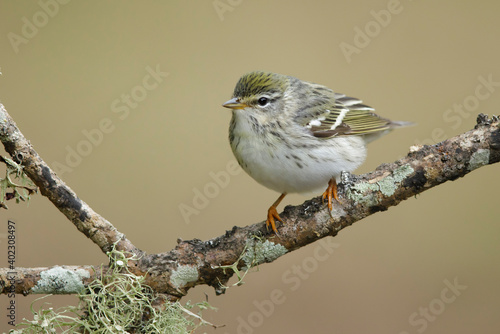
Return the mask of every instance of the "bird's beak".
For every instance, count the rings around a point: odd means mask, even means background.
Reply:
[[[232,109],[243,109],[247,107],[247,105],[243,103],[242,104],[238,98],[233,98],[221,105],[224,107]]]

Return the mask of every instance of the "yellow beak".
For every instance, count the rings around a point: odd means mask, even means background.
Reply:
[[[243,103],[242,104],[238,98],[233,98],[221,105],[224,107],[232,109],[243,109],[247,107],[247,105]]]

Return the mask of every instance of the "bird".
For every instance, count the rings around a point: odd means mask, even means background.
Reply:
[[[337,182],[342,171],[352,172],[363,163],[366,157],[366,144],[397,128],[413,125],[413,122],[393,121],[381,117],[374,113],[375,109],[365,104],[359,99],[335,92],[326,86],[301,80],[295,77],[264,71],[253,71],[243,75],[237,82],[230,100],[221,105],[232,110],[232,115],[229,128],[229,142],[234,156],[244,171],[260,184],[281,194],[268,210],[266,224],[277,234],[276,221],[283,222],[277,211],[278,206],[288,193],[309,193],[318,192],[327,187],[322,196],[331,213],[333,206],[333,200],[339,201],[337,190]]]

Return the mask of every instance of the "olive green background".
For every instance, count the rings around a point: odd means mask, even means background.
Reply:
[[[78,163],[73,156],[71,171],[61,173],[63,179],[87,203],[125,233],[134,244],[150,253],[172,250],[178,238],[208,240],[237,225],[242,226],[262,221],[269,206],[279,195],[258,184],[243,172],[235,173],[218,185],[212,180],[234,162],[227,138],[230,111],[220,107],[231,95],[235,82],[245,72],[257,69],[268,70],[327,85],[333,89],[362,99],[384,117],[417,122],[418,126],[393,132],[369,146],[368,160],[356,173],[368,172],[380,164],[401,158],[416,143],[433,143],[473,128],[477,113],[499,114],[500,86],[479,87],[480,100],[473,98],[482,78],[500,82],[499,1],[491,1],[365,1],[237,1],[72,1],[63,5],[50,0],[26,2],[0,1],[0,100],[39,153],[50,165],[67,165],[68,151],[79,150],[85,154]],[[184,300],[207,300],[220,310],[204,312],[207,320],[227,326],[218,329],[204,328],[207,333],[498,333],[500,322],[500,227],[498,213],[499,166],[487,166],[422,194],[355,224],[326,244],[311,244],[247,275],[244,286],[231,288],[221,297],[205,286],[192,289]],[[99,265],[107,258],[40,194],[27,205],[10,203],[10,210],[0,212],[0,254],[6,254],[6,219],[14,219],[17,227],[17,267],[90,264]],[[18,320],[27,315],[34,296],[16,298]],[[7,296],[0,296],[0,329],[7,330],[6,310]],[[45,300],[55,307],[76,301],[74,297],[55,296]],[[84,131],[94,133],[104,124],[105,133],[89,146]],[[302,203],[307,197],[292,194],[279,206]],[[157,68],[169,75],[153,81],[148,72]],[[446,282],[458,282],[462,290],[447,290]],[[449,108],[469,102],[461,114]],[[194,197],[197,192],[209,192],[206,201]],[[189,207],[191,215],[182,217],[181,210]],[[0,266],[6,266],[6,255],[0,257]],[[121,100],[131,95],[130,107]],[[347,58],[341,47],[351,50]]]

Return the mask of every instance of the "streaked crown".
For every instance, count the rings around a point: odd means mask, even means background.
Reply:
[[[232,97],[246,98],[259,95],[265,93],[269,94],[282,93],[286,90],[288,81],[286,76],[269,72],[257,71],[253,71],[242,76],[237,83]]]

